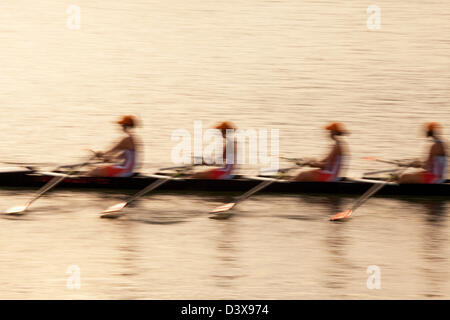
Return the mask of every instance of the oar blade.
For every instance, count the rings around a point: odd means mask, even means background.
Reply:
[[[28,206],[29,205],[25,205],[21,206],[18,206],[10,208],[7,210],[6,210],[5,214],[14,215],[18,215],[22,214],[27,210]]]
[[[211,214],[210,218],[213,219],[227,219],[232,216],[232,212],[231,210],[235,207],[236,203],[228,203],[217,207],[209,213]]]
[[[226,213],[230,211],[236,204],[237,203],[228,203],[217,207],[210,212],[212,214]]]
[[[111,206],[102,212],[105,214],[116,213],[120,211],[127,206],[127,202],[122,202]]]
[[[330,218],[330,221],[335,221],[344,219],[349,218],[352,214],[353,211],[351,210],[345,210],[347,211],[340,212],[334,215]]]

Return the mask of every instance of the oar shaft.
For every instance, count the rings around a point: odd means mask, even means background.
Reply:
[[[386,183],[381,183],[383,184],[375,184],[364,193],[357,201],[353,206],[351,209],[353,211],[357,209],[359,207],[366,201],[374,194],[380,190],[380,189],[386,185]]]
[[[364,159],[377,161],[378,162],[391,164],[396,165],[400,167],[410,167],[412,161],[410,160],[405,159],[403,160],[387,160],[375,158],[370,158],[365,158]]]
[[[398,165],[400,162],[401,161],[386,160],[380,159],[376,159],[377,162],[392,164]]]
[[[294,158],[281,156],[280,159],[281,159],[294,162],[298,161],[302,161],[304,159],[302,158]]]
[[[27,210],[30,205],[38,199],[44,194],[51,189],[57,185],[66,178],[70,174],[61,174],[59,175],[54,177],[43,186],[36,192],[34,197],[31,198],[25,205],[26,206],[16,207],[12,208],[7,211],[7,213],[14,214],[18,214],[23,212]],[[85,165],[90,162],[86,162],[79,165],[77,166],[80,167]]]
[[[275,182],[279,180],[277,179],[271,179],[262,182],[251,189],[242,195],[236,200],[236,204],[245,200],[257,192],[265,188]],[[293,167],[291,168],[286,168],[286,171],[288,171],[292,169],[294,169],[297,167]]]
[[[268,169],[260,170],[259,174],[263,174],[276,173],[280,172],[283,173],[287,172],[291,170],[297,169],[301,166],[296,165],[298,166],[290,167],[275,169]]]
[[[248,191],[242,195],[237,199],[236,203],[238,203],[248,198],[252,195],[266,187],[276,181],[276,179],[272,179],[274,180],[270,180],[264,181],[259,184]]]
[[[375,184],[370,188],[358,199],[354,205],[351,210],[355,210],[359,207],[365,202],[373,195],[390,182],[391,181],[387,180],[384,182],[379,184]],[[404,172],[408,169],[409,169],[409,165],[408,167],[401,169],[397,169],[398,174],[402,174]]]
[[[126,201],[127,203],[127,204],[133,201],[151,191],[155,189],[161,185],[172,179],[171,177],[166,177],[168,178],[162,178],[155,181],[148,186],[131,197]]]
[[[52,178],[50,181],[38,190],[33,198],[29,201],[28,200],[27,206],[31,205],[34,201],[38,200],[41,196],[58,184],[68,176],[66,175],[62,176],[60,176]]]
[[[242,195],[233,202],[228,203],[224,205],[222,205],[216,208],[212,211],[210,213],[223,215],[228,212],[232,209],[236,207],[239,203],[247,199],[252,195],[271,184],[277,180],[275,179],[270,179],[262,182],[257,185]]]
[[[157,170],[160,171],[174,170],[177,169],[185,169],[190,167],[193,165],[186,165],[184,166],[177,166],[167,167],[159,169]]]
[[[384,170],[372,171],[364,173],[364,175],[372,175],[384,173],[388,173],[398,171],[398,169],[386,169],[388,170]]]
[[[42,187],[36,192],[36,196],[28,202],[28,206],[29,205],[38,199],[45,193],[57,185],[70,175],[71,174],[62,174],[62,175],[54,177],[46,184]],[[74,165],[68,166],[61,166],[58,168],[69,167],[73,168],[73,170],[83,167],[91,163],[91,161],[90,160],[85,162]]]

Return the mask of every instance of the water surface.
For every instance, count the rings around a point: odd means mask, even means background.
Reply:
[[[122,114],[136,114],[141,120],[140,135],[145,151],[142,161],[147,172],[170,163],[172,131],[181,128],[192,130],[194,120],[202,120],[207,127],[221,120],[231,120],[241,128],[280,128],[280,151],[288,156],[323,156],[329,145],[323,125],[334,120],[344,122],[353,134],[346,139],[352,155],[348,174],[353,176],[387,166],[364,162],[361,157],[371,155],[392,159],[422,157],[428,144],[421,134],[422,122],[441,121],[447,128],[450,124],[449,92],[450,78],[450,14],[446,3],[431,0],[406,2],[376,1],[382,10],[381,31],[367,30],[366,4],[356,1],[182,1],[178,0],[113,2],[104,0],[77,0],[82,10],[81,30],[67,29],[67,4],[54,0],[31,1],[3,0],[0,4],[0,35],[2,70],[0,74],[1,145],[2,161],[72,163],[84,158],[87,148],[104,149],[121,135],[113,122]],[[35,203],[28,214],[16,219],[0,218],[0,298],[87,299],[184,299],[199,298],[264,299],[449,298],[449,203],[444,199],[422,198],[374,198],[361,208],[357,217],[346,223],[329,223],[328,216],[348,206],[354,198],[331,196],[289,195],[257,195],[242,206],[234,218],[224,221],[209,220],[206,212],[227,199],[226,195],[156,193],[129,209],[125,217],[113,222],[97,218],[103,209],[126,196],[120,193],[57,190]],[[26,202],[34,190],[0,190],[0,210]],[[382,277],[381,290],[367,290],[367,266],[379,265]],[[81,289],[68,290],[66,269],[73,264],[81,269]]]

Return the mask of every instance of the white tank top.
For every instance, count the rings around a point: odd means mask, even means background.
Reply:
[[[345,157],[341,155],[338,155],[332,164],[324,168],[325,171],[332,174],[334,178],[340,177],[339,176],[340,172],[343,166],[344,161]]]
[[[126,149],[123,153],[124,160],[123,163],[118,166],[120,168],[127,170],[127,172],[134,172],[135,168],[136,168],[137,162],[136,157],[137,159],[137,154],[135,150]]]
[[[435,176],[441,179],[442,182],[445,178],[446,173],[447,169],[447,160],[446,156],[442,155],[437,155],[439,156],[435,156],[432,158],[433,166],[432,168],[427,167],[426,170],[431,173]],[[435,139],[435,142],[443,142],[439,139]]]
[[[233,135],[230,139],[228,136],[225,142],[225,152],[224,167],[226,168],[232,166],[230,167],[234,167],[236,166],[237,156],[237,151],[239,150],[235,150],[235,139]],[[233,163],[228,163],[231,162]]]
[[[427,168],[427,171],[431,172],[434,175],[441,178],[442,179],[444,179],[447,169],[447,160],[445,156],[434,156],[432,160],[433,162],[433,168]]]
[[[342,155],[338,155],[331,164],[328,164],[324,169],[327,173],[331,173],[335,179],[338,178],[342,168],[345,162],[345,159],[346,157]],[[338,144],[340,143],[338,142],[337,142]]]

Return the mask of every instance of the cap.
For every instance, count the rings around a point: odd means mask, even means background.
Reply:
[[[228,121],[223,121],[225,122],[222,122],[215,126],[215,129],[225,130],[230,129],[236,129],[236,126],[232,123]]]
[[[350,132],[348,132],[343,124],[338,122],[333,122],[326,126],[325,127],[326,130],[328,130],[336,132],[343,134],[347,134]]]
[[[118,124],[130,127],[135,127],[137,122],[135,118],[136,117],[134,117],[130,115],[125,115],[127,116],[124,116],[117,122]]]

